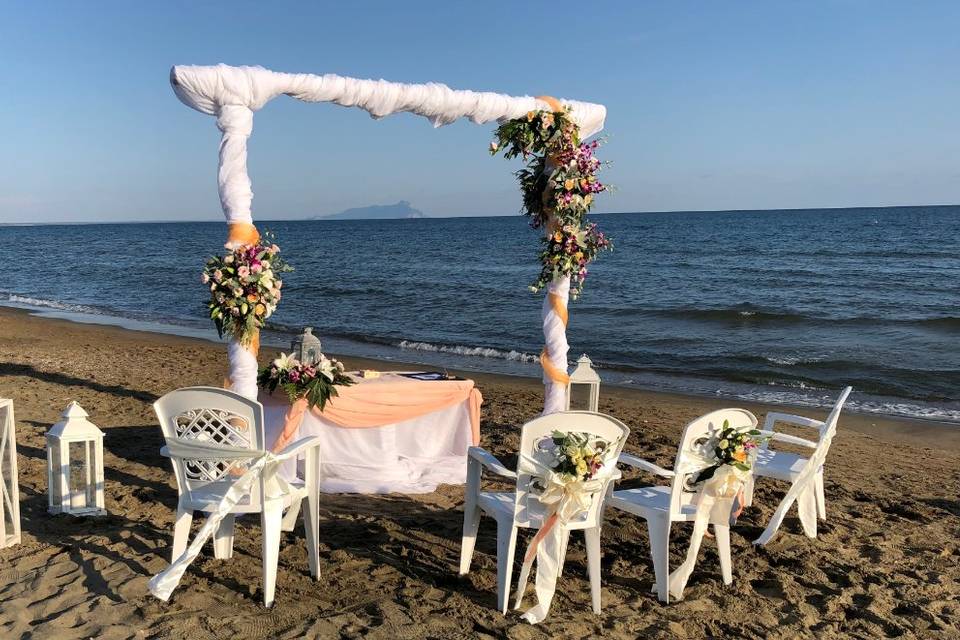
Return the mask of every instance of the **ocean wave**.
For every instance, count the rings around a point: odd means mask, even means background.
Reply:
[[[519,362],[538,362],[538,357],[534,355],[512,350],[507,351],[484,347],[472,347],[457,345],[437,345],[431,343],[404,340],[394,345],[402,349],[431,352],[437,352],[465,356],[502,359]]]
[[[8,294],[7,301],[17,305],[23,305],[31,307],[73,312],[80,313],[91,313],[100,314],[99,310],[93,307],[52,300],[49,300],[14,294]]]

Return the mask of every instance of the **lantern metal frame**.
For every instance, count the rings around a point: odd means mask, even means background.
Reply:
[[[77,402],[72,402],[62,414],[63,420],[54,425],[46,434],[48,487],[48,511],[52,514],[66,513],[79,516],[106,515],[104,489],[103,432],[87,419],[88,415]],[[71,462],[70,456],[72,444],[83,444],[83,486],[72,486]]]
[[[570,411],[572,389],[573,385],[586,385],[590,387],[588,401],[588,411],[597,413],[599,408],[599,392],[601,381],[599,374],[592,367],[592,361],[586,354],[582,354],[577,362],[577,366],[570,375],[566,388],[566,395],[565,410]]]
[[[312,332],[313,328],[308,326],[304,328],[302,333],[295,338],[291,343],[291,351],[298,361],[307,364],[311,364],[319,361],[322,354],[322,342]]]

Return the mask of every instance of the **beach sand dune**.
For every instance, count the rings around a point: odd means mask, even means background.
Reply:
[[[495,531],[491,521],[483,521],[471,575],[457,577],[463,487],[445,486],[428,496],[324,496],[321,509],[321,580],[315,583],[309,576],[302,525],[283,538],[275,608],[261,607],[260,532],[257,518],[238,519],[234,559],[217,562],[209,549],[193,564],[168,604],[147,595],[146,580],[168,564],[176,491],[169,463],[158,454],[162,441],[150,403],[178,386],[221,383],[225,367],[223,347],[206,342],[32,317],[16,310],[0,310],[0,397],[13,397],[17,415],[23,543],[0,551],[0,638],[262,638],[351,637],[389,638],[706,637],[799,638],[960,637],[960,429],[846,414],[827,463],[826,482],[829,518],[816,541],[804,537],[794,516],[788,518],[778,538],[765,549],[751,547],[787,487],[771,481],[759,481],[755,507],[746,511],[733,533],[735,584],[722,586],[715,547],[707,540],[683,602],[662,606],[650,592],[653,575],[644,523],[613,512],[603,534],[603,615],[591,615],[583,540],[575,535],[549,620],[536,628],[495,611]],[[79,518],[47,515],[44,433],[71,399],[79,401],[105,433],[107,518]],[[627,449],[669,467],[681,429],[688,420],[722,404],[718,401],[604,388],[600,408],[633,428]],[[512,466],[520,425],[535,416],[542,401],[538,381],[473,374],[485,396],[481,443]],[[670,564],[680,563],[690,529],[675,526]],[[767,408],[747,405],[762,416]],[[370,364],[347,358],[356,367]]]

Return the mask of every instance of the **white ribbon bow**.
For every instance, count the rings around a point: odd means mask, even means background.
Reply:
[[[248,468],[228,489],[214,510],[210,512],[205,522],[187,549],[164,570],[154,576],[148,583],[149,592],[165,602],[178,585],[185,571],[200,552],[205,543],[216,530],[221,522],[250,490],[255,480],[263,473],[266,479],[263,491],[263,501],[277,499],[291,492],[291,486],[277,471],[277,465],[299,453],[295,451],[285,454],[275,454],[269,451],[261,451],[198,441],[169,440],[165,448],[173,458],[193,458],[223,460],[250,460]]]

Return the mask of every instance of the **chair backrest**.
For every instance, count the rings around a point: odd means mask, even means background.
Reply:
[[[820,436],[817,447],[808,461],[807,466],[817,470],[824,462],[837,429],[838,422],[841,411],[853,388],[848,386],[841,393],[833,408],[824,421],[824,425],[821,429]]]
[[[728,408],[714,411],[699,417],[690,422],[683,431],[674,466],[675,474],[671,486],[670,509],[671,517],[680,515],[682,506],[690,500],[685,500],[685,494],[689,497],[694,491],[694,479],[699,472],[710,466],[709,462],[703,460],[701,456],[708,454],[706,446],[714,436],[724,428],[724,423],[727,422],[727,426],[743,430],[756,428],[758,424],[757,418],[749,411],[737,408]]]
[[[603,414],[586,411],[565,411],[542,416],[527,423],[522,428],[520,448],[521,454],[548,466],[553,460],[551,449],[553,431],[584,433],[593,435],[610,443],[605,469],[611,471],[616,469],[617,460],[629,434],[629,428],[619,420]],[[518,464],[514,520],[517,525],[526,525],[544,514],[545,508],[536,497],[540,494],[536,475],[524,471],[522,464]],[[609,486],[605,486],[593,496],[590,508],[576,520],[578,526],[591,527],[599,525],[602,502]]]
[[[175,440],[225,445],[259,451],[265,450],[263,409],[261,404],[228,390],[211,387],[190,387],[172,391],[156,401],[154,407],[167,443]],[[239,472],[238,462],[197,458],[173,458],[174,468],[181,494],[208,491],[232,484]],[[259,501],[259,483],[254,483],[250,498],[252,503]]]

